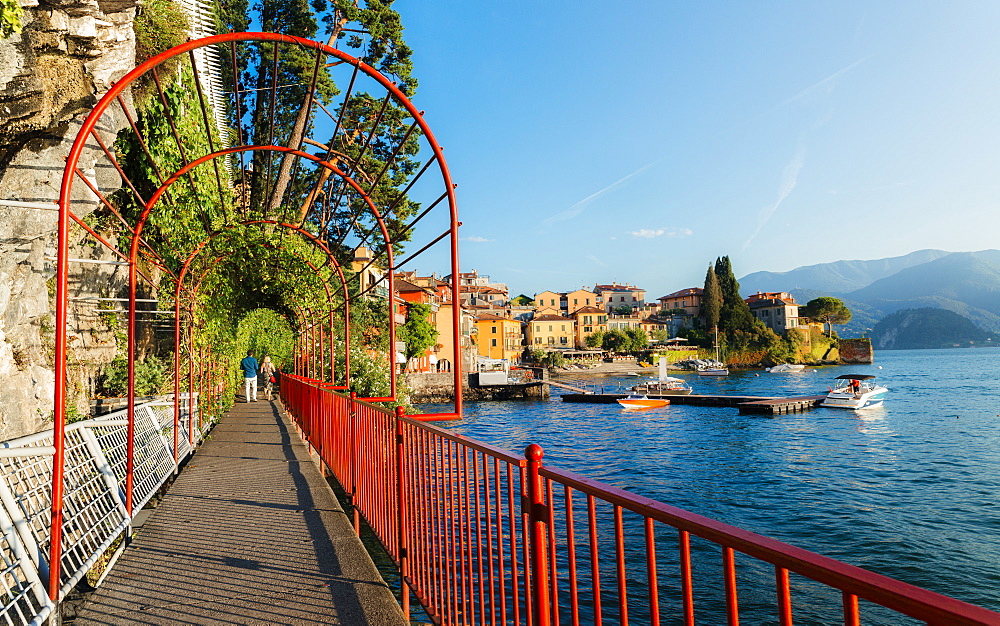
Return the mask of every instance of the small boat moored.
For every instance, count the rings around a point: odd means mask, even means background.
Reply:
[[[799,372],[804,370],[806,366],[801,364],[794,364],[784,363],[766,369],[764,370],[770,373],[778,373]]]
[[[837,377],[833,386],[820,406],[834,408],[859,409],[881,406],[888,389],[874,382],[875,375],[848,374]]]
[[[631,391],[637,394],[668,395],[690,395],[693,389],[683,379],[672,377],[664,377],[664,378],[635,386],[631,388]]]
[[[669,400],[665,399],[653,399],[641,394],[632,394],[625,398],[616,400],[624,409],[637,409],[656,408],[666,406],[670,404]]]

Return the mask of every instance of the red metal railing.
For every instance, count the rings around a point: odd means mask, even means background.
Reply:
[[[793,613],[803,623],[860,625],[862,616],[883,623],[901,623],[905,616],[936,624],[1000,624],[999,614],[734,527],[565,471],[542,466],[543,450],[531,444],[524,457],[436,428],[398,410],[394,413],[337,392],[331,385],[288,374],[281,380],[281,396],[304,436],[328,466],[352,501],[356,530],[362,516],[396,564],[402,579],[401,603],[408,615],[411,593],[437,624],[617,624],[704,623],[792,623]]]

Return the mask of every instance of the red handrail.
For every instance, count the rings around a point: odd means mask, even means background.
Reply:
[[[794,590],[801,600],[809,592],[809,607],[799,607],[802,613],[822,611],[823,593],[808,588],[807,578],[837,592],[826,608],[845,624],[860,624],[860,599],[929,623],[1000,625],[1000,614],[735,527],[566,471],[543,466],[541,447],[530,445],[524,458],[421,422],[419,416],[384,410],[299,376],[284,375],[281,387],[282,400],[304,435],[351,498],[356,520],[364,518],[400,570],[403,608],[408,612],[411,592],[435,623],[504,624],[511,622],[534,625],[627,622],[694,624],[696,612],[704,620],[739,624],[742,608],[746,620],[792,624]],[[745,557],[770,565],[774,579],[764,585],[765,574]],[[761,594],[774,594],[773,612],[762,615]],[[672,528],[677,542],[668,553],[663,532]],[[677,576],[660,576],[657,568],[671,562]],[[832,624],[833,617],[824,613],[814,618]],[[705,579],[712,569],[721,573],[721,579]],[[582,513],[574,504],[578,497],[587,503]]]

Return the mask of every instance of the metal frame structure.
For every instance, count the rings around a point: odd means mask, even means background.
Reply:
[[[299,234],[328,261],[324,264],[337,273],[341,283],[345,346],[344,385],[350,384],[349,278],[338,264],[329,243],[306,228],[305,223],[318,209],[302,216],[302,223],[292,223],[288,210],[279,209],[276,214],[252,210],[245,204],[248,192],[243,156],[257,152],[294,157],[293,180],[301,162],[326,171],[319,180],[338,180],[338,189],[318,187],[328,208],[330,195],[339,194],[335,206],[346,196],[358,199],[377,228],[371,234],[381,237],[382,259],[387,273],[390,362],[394,353],[393,274],[400,266],[443,240],[450,248],[453,299],[459,302],[458,223],[454,189],[444,156],[422,114],[390,79],[351,55],[318,42],[274,33],[230,33],[191,41],[153,57],[122,78],[100,100],[83,123],[68,155],[60,190],[56,275],[55,389],[51,494],[48,593],[53,604],[61,598],[62,539],[70,527],[66,515],[67,428],[65,412],[68,350],[69,232],[73,223],[124,261],[128,270],[128,407],[125,412],[124,510],[135,511],[137,485],[135,372],[138,280],[154,284],[140,262],[157,269],[174,284],[174,352],[176,397],[181,394],[180,354],[188,350],[187,386],[190,393],[196,389],[214,405],[226,383],[217,376],[211,347],[195,346],[198,329],[195,301],[202,279],[214,268],[210,265],[194,282],[188,280],[197,257],[209,249],[219,231],[206,230],[206,239],[191,251],[176,272],[142,233],[152,213],[171,210],[170,186],[186,180],[196,195],[195,170],[201,165],[212,164],[221,205],[225,205],[223,185],[242,185],[243,201],[223,229],[269,227]],[[218,100],[204,94],[198,65],[202,50],[230,48],[232,77],[241,76],[236,46],[272,46],[275,68],[283,45],[315,55],[315,68],[342,65],[353,70],[333,135],[347,134],[344,113],[359,76],[364,76],[385,93],[378,116],[362,135],[365,144],[346,169],[338,166],[331,142],[325,157],[309,154],[298,145],[278,146],[272,132],[266,143],[245,145],[243,127],[248,90],[232,84],[230,106],[238,141],[231,148],[213,143],[212,126],[219,119]],[[158,69],[167,61],[190,62],[208,146],[207,153],[197,154],[181,140],[176,121],[170,114]],[[163,107],[181,160],[174,172],[161,171],[130,105],[128,89],[139,80],[151,78]],[[104,115],[116,115],[129,121],[126,130],[138,143],[154,169],[160,187],[144,198],[99,130]],[[371,144],[390,101],[412,122],[377,176],[370,176],[361,171],[360,160]],[[418,132],[424,164],[388,206],[379,206],[369,193],[387,172],[412,134]],[[80,168],[80,158],[88,149],[107,162],[121,178],[123,190],[130,191],[141,210],[137,219],[131,222]],[[390,233],[386,220],[426,171],[436,163],[442,191],[411,221]],[[128,248],[120,250],[73,213],[72,204],[82,193],[106,208],[126,228]],[[393,258],[394,249],[425,215],[445,200],[446,230],[401,262]],[[455,389],[454,414],[461,414],[461,349],[460,310],[455,306],[451,326],[454,337],[453,374]],[[330,307],[330,341],[317,352],[309,341],[310,373],[323,372],[324,350],[329,352],[331,378],[336,370],[334,356],[332,293],[323,278]],[[317,74],[314,70],[304,106],[310,120],[318,107],[335,119],[317,98]],[[317,327],[309,310],[301,312],[295,322],[300,337],[316,337]],[[265,95],[269,104],[270,129],[274,127],[275,103],[282,95],[276,77]],[[180,407],[174,406],[175,455],[180,454]],[[239,171],[233,176],[222,176],[219,170],[239,158]],[[187,294],[187,323],[182,327],[181,299]],[[389,400],[396,400],[396,380],[392,375]],[[74,194],[76,179],[82,180],[86,188]],[[370,234],[357,235],[364,245]]]
[[[48,549],[53,538],[49,522],[51,485],[56,449],[53,429],[5,442],[0,449],[0,563],[3,567],[4,602],[0,609],[0,624],[43,624],[57,604],[46,591],[48,578],[53,570],[60,571],[59,590],[67,594],[117,541],[114,559],[124,547],[123,535],[128,534],[134,515],[178,469],[178,463],[195,450],[188,437],[170,437],[176,429],[171,414],[174,399],[143,403],[133,410],[134,420],[126,419],[126,409],[88,420],[76,422],[65,429],[67,500],[65,545],[58,568],[53,566]],[[132,472],[137,482],[137,498],[130,511],[125,502],[126,461],[130,420],[135,430],[135,452],[139,462]],[[197,395],[192,408],[186,395],[182,400],[184,411],[179,430],[200,443],[204,431],[194,426],[198,408]],[[171,443],[180,440],[180,448]]]

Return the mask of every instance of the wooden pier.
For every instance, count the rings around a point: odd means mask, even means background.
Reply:
[[[785,398],[777,397],[705,395],[665,395],[647,394],[648,398],[662,398],[670,400],[671,404],[722,407],[736,407],[741,414],[762,414],[775,415],[806,411],[818,406],[826,396],[825,395],[792,397]],[[627,394],[575,394],[563,394],[561,397],[563,402],[613,404],[619,399],[627,397]]]

